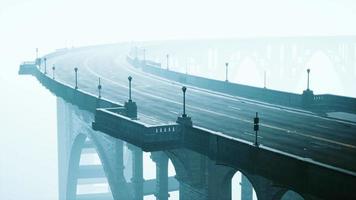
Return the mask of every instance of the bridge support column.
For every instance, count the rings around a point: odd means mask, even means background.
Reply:
[[[180,184],[180,200],[213,200],[217,199],[222,200],[231,200],[231,177],[226,174],[230,174],[236,170],[229,167],[218,165],[207,157],[192,151],[184,149],[186,150],[176,150],[172,151],[175,156],[183,163],[182,166],[175,165],[176,170],[177,174],[176,177]],[[172,160],[173,164],[178,162]],[[170,159],[176,159],[175,157]],[[180,168],[184,167],[184,169]]]
[[[286,191],[286,189],[284,188],[282,188],[276,185],[271,181],[267,179],[257,175],[250,175],[246,174],[253,185],[255,189],[257,197],[258,200],[271,200],[280,199],[282,196]]]
[[[123,145],[123,141],[121,140],[116,140],[115,143],[115,160],[116,166],[115,164],[116,170],[117,174],[118,172],[118,177],[122,177],[122,180],[124,180],[124,171],[123,154],[123,150],[124,146]],[[122,183],[125,184],[127,183]]]
[[[141,149],[135,146],[131,145],[128,146],[132,153],[133,163],[132,168],[133,166],[133,172],[131,181],[133,185],[134,193],[134,200],[143,200],[143,181],[144,183],[143,176],[143,153]]]
[[[151,158],[156,164],[156,193],[155,195],[157,200],[168,200],[169,195],[168,190],[168,159],[167,155],[162,152],[154,152],[152,153],[151,154]]]

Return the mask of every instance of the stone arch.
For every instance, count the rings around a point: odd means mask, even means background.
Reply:
[[[289,190],[285,189],[285,190],[277,195],[276,196],[275,200],[304,200],[305,198],[303,196],[296,192],[292,190]]]
[[[311,68],[310,81],[310,86],[312,90],[316,93],[331,93],[335,94],[340,93],[340,90],[343,90],[342,80],[341,80],[339,75],[335,69],[333,62],[328,54],[321,50],[318,50],[313,52],[309,59],[305,61],[305,66],[300,69],[297,87],[297,91],[303,91],[306,87],[307,78],[307,74],[305,70],[307,68]]]
[[[128,186],[128,185],[122,173],[122,176],[118,174],[117,170],[109,160],[109,156],[104,149],[104,148],[100,141],[99,142],[100,138],[93,135],[100,133],[98,132],[94,132],[96,133],[90,135],[90,139],[93,141],[95,148],[103,167],[103,169],[107,178],[112,195],[114,200],[121,199],[132,199],[132,193]],[[110,138],[113,143],[118,139],[113,138]]]
[[[254,56],[246,55],[248,56],[243,56],[237,66],[236,66],[231,69],[230,80],[233,82],[241,83],[242,84],[254,86],[258,87],[262,87],[263,85],[263,70],[260,69],[259,66],[258,62]]]
[[[188,176],[187,169],[187,167],[185,166],[183,161],[181,160],[179,155],[173,150],[174,151],[164,151],[164,152],[167,156],[170,161],[171,161],[173,166],[176,173],[176,177],[179,181],[180,178],[184,178]]]
[[[81,153],[83,147],[86,139],[88,137],[84,134],[78,134],[75,138],[72,145],[70,152],[70,155],[68,165],[67,185],[66,188],[66,199],[69,200],[74,200],[76,199],[77,181],[77,176],[79,168]]]
[[[228,175],[227,173],[227,175],[226,178],[232,181],[235,176],[239,173],[241,174],[241,179],[242,177],[243,178],[242,176],[244,176],[251,185],[252,189],[251,194],[251,198],[252,200],[253,196],[254,191],[256,194],[255,188],[255,184],[253,180],[248,173],[240,169],[233,169],[235,170],[231,170]],[[233,194],[235,191],[233,189],[233,184],[231,184],[231,194],[233,198]],[[241,192],[240,190],[240,196],[241,194],[242,190]],[[240,179],[240,182],[241,184],[241,180]]]

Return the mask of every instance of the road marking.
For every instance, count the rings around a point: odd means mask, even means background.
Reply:
[[[206,89],[195,87],[197,86],[190,85],[190,88],[199,93],[200,93],[213,96],[220,98],[231,100],[237,102],[243,103],[247,103],[262,107],[277,110],[283,110],[283,111],[301,115],[312,117],[325,120],[342,123],[345,124],[356,125],[356,123],[343,121],[341,120],[328,118],[316,115],[313,113],[308,111],[296,109],[288,107],[285,107],[264,102],[231,95]],[[129,71],[138,75],[142,77],[149,78],[155,81],[160,81],[166,83],[170,83],[175,86],[180,88],[182,84],[182,83],[177,82],[166,79],[159,76],[140,71],[138,69],[131,67],[127,68],[126,67],[127,71]],[[142,73],[145,73],[145,76],[143,76]],[[136,72],[132,71],[136,69]]]
[[[180,114],[179,113],[175,111],[167,111],[176,115]]]
[[[237,107],[231,106],[227,106],[230,108],[236,110],[240,110],[242,109]]]
[[[315,124],[315,126],[326,129],[331,129],[329,127],[319,124]]]
[[[247,132],[244,131],[243,134],[255,137],[255,134]],[[257,135],[257,137],[262,139],[263,137],[259,135]]]
[[[301,136],[318,140],[330,143],[335,144],[346,147],[356,149],[356,146],[349,144],[344,143],[320,137],[302,133],[295,131],[291,131],[287,129],[278,127],[272,125],[266,124],[261,123],[260,125],[261,127],[265,127],[277,130],[284,132],[291,133]],[[203,111],[208,113],[213,114],[232,119],[240,121],[247,123],[252,124],[253,122],[249,120],[233,116],[206,109],[193,106],[187,105],[187,108],[191,108],[196,110]],[[180,105],[182,105],[182,103],[174,101],[175,100],[166,99],[165,97],[161,97],[156,95],[153,95],[137,89],[133,89],[131,90],[136,91],[141,94],[154,98],[164,101]],[[101,77],[115,85],[128,89],[128,87],[117,82],[113,80],[100,75],[96,72],[95,72],[90,68],[89,68],[87,63],[85,63],[85,68],[91,73],[96,75],[97,76]]]

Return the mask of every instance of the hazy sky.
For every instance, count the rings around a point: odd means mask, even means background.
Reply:
[[[356,28],[354,24],[356,17],[356,1],[350,0],[271,0],[267,1],[253,0],[246,1],[238,0],[221,0],[217,1],[201,0],[149,0],[92,0],[0,0],[0,24],[1,44],[6,47],[17,46],[27,50],[33,54],[33,48],[38,47],[42,50],[47,51],[66,46],[80,46],[89,44],[106,43],[121,41],[160,39],[216,37],[274,36],[295,35],[319,35],[356,34]]]

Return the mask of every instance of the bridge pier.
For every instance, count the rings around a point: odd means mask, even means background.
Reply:
[[[121,140],[115,140],[115,157],[114,157],[116,165],[115,166],[116,169],[115,170],[119,177],[124,177],[124,169],[123,154],[123,147],[124,149],[123,141]],[[122,183],[125,184],[127,183]],[[123,178],[122,180],[124,180]]]
[[[131,151],[132,153],[132,157],[133,161],[132,168],[133,174],[132,172],[132,177],[131,181],[133,185],[134,196],[134,200],[143,200],[143,181],[144,183],[143,176],[143,153],[141,149],[137,147],[132,145],[128,145],[128,147]]]
[[[151,154],[151,158],[156,164],[156,191],[155,196],[157,200],[168,200],[169,196],[168,189],[168,159],[167,155],[162,152],[152,152]]]
[[[174,157],[170,156],[172,162],[175,166],[176,172],[177,173],[176,178],[179,182],[180,200],[213,200],[217,199],[222,200],[231,200],[231,179],[232,175],[235,171],[234,169],[226,166],[218,165],[207,157],[198,153],[185,149],[181,149],[177,150],[173,150],[168,153],[174,155]],[[177,165],[177,160],[179,160],[178,162],[182,163],[181,165]]]
[[[256,192],[256,195],[258,200],[273,200],[280,199],[287,190],[284,188],[278,186],[274,183],[272,181],[260,176],[256,175],[254,175],[246,174],[254,188]]]

